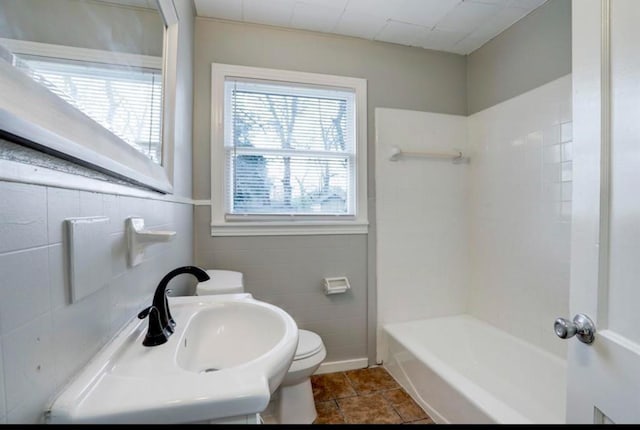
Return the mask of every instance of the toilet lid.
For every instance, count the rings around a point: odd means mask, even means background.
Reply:
[[[319,335],[313,332],[306,330],[300,329],[299,332],[298,344],[295,355],[294,360],[298,360],[306,358],[316,353],[322,349],[322,340]]]
[[[235,293],[240,293],[244,292],[243,273],[241,272],[225,270],[206,270],[206,272],[210,277],[210,279],[206,281],[200,282],[196,285],[196,294],[199,295],[222,294]]]

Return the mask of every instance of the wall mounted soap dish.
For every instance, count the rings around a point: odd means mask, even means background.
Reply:
[[[139,217],[131,217],[126,219],[126,229],[128,256],[128,263],[130,267],[136,266],[142,262],[146,246],[156,243],[171,241],[176,234],[176,231],[154,230],[149,230],[144,228],[144,219]]]

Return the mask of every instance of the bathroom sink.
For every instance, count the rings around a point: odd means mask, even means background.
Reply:
[[[54,401],[47,412],[47,422],[56,424],[71,423],[204,423],[237,418],[261,412],[267,407],[271,396],[281,383],[293,359],[298,341],[298,329],[294,320],[283,310],[270,304],[256,300],[248,293],[209,296],[169,297],[169,305],[176,324],[174,333],[165,344],[149,347],[141,345],[147,330],[147,320],[134,319],[91,361]]]
[[[206,373],[243,365],[247,365],[271,352],[282,339],[286,331],[286,320],[271,308],[257,305],[251,302],[233,301],[235,302],[223,302],[194,314],[186,328],[176,356],[176,360],[179,366],[188,371],[199,373]]]

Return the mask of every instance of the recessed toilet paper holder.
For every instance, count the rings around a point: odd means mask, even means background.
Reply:
[[[330,294],[335,294],[344,293],[351,288],[347,277],[332,277],[328,278],[323,278],[323,285],[325,294],[329,295]]]

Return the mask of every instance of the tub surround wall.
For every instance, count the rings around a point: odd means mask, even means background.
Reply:
[[[469,167],[467,163],[455,164],[450,160],[415,157],[402,157],[395,161],[388,159],[393,145],[405,151],[453,153],[459,151],[467,152],[467,117],[405,110],[377,108],[376,113],[377,254],[378,314],[378,351],[385,351],[384,338],[380,332],[385,323],[422,319],[465,312],[469,286],[468,221],[469,203],[467,195]]]
[[[203,267],[236,270],[245,273],[246,289],[259,299],[269,301],[281,307],[293,316],[300,327],[317,332],[323,339],[327,349],[326,363],[346,361],[346,367],[333,370],[346,370],[354,363],[359,367],[375,360],[375,237],[375,186],[374,175],[375,107],[396,107],[455,114],[466,114],[465,81],[465,60],[463,56],[347,37],[202,18],[197,18],[196,23],[195,94],[194,111],[194,197],[206,201],[210,199],[211,62],[215,62],[367,78],[368,87],[368,209],[370,226],[368,235],[340,235],[233,237],[210,237],[210,206],[203,205],[195,207],[195,230],[196,262]],[[321,279],[333,276],[348,276],[352,288],[347,294],[324,296]]]
[[[52,186],[0,181],[0,337],[0,424],[24,424],[41,423],[47,403],[125,323],[151,302],[151,297],[162,276],[175,267],[193,263],[193,205],[189,203],[191,195],[191,133],[193,26],[195,11],[192,2],[179,0],[176,5],[180,21],[176,109],[179,113],[176,128],[176,156],[174,160],[174,195],[169,197],[149,192],[149,198],[58,188]],[[70,305],[65,242],[63,224],[65,217],[106,216],[110,218],[110,242],[95,245],[109,247],[111,254],[110,279],[100,290]],[[130,216],[143,216],[149,228],[177,231],[175,238],[167,243],[150,245],[146,250],[144,263],[131,269],[127,266],[124,227],[125,219]],[[181,276],[170,283],[176,294],[192,293],[193,280]],[[80,189],[90,185],[87,179],[78,176],[73,179]]]
[[[472,314],[514,335],[525,335],[528,341],[558,355],[566,356],[566,342],[557,338],[553,331],[553,320],[569,314],[568,302],[569,296],[572,150],[571,76],[567,75],[533,90],[473,115],[469,117],[468,140],[473,156],[470,166],[470,217],[471,283],[469,309]]]
[[[570,248],[572,147],[571,124],[571,77],[568,75],[468,117],[456,117],[420,112],[379,109],[377,117],[376,174],[377,188],[378,319],[381,324],[463,313],[470,313],[513,335],[526,335],[527,341],[559,356],[566,356],[566,343],[555,336],[552,323],[557,316],[568,315]],[[385,158],[390,144],[409,151],[468,150],[469,165],[455,165],[448,161],[414,158],[392,162]],[[385,350],[382,342],[377,351]]]

